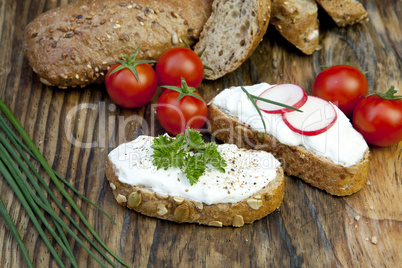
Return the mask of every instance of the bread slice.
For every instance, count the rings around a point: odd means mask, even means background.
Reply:
[[[369,150],[364,151],[364,156],[355,164],[351,166],[345,166],[338,164],[327,158],[319,155],[311,150],[306,149],[303,145],[295,146],[289,146],[280,142],[277,138],[269,134],[265,134],[254,129],[242,121],[236,116],[229,114],[227,110],[216,105],[213,100],[209,105],[208,110],[208,116],[209,118],[208,127],[212,135],[225,142],[235,144],[241,148],[252,148],[258,150],[264,150],[273,154],[282,164],[282,166],[287,175],[293,175],[300,178],[306,182],[333,195],[343,196],[352,194],[358,191],[365,185],[368,176],[369,158]],[[241,105],[239,104],[233,104],[233,100],[227,100],[232,105]],[[258,117],[254,120],[260,120]]]
[[[313,0],[272,0],[272,10],[270,23],[275,26],[277,30],[281,33],[281,35],[303,52],[308,55],[312,54],[316,50],[318,49],[319,33],[319,28],[317,3]]]
[[[348,25],[352,25],[362,21],[368,19],[368,13],[362,5],[362,4],[355,0],[316,0],[319,5],[328,13],[339,27],[344,27]]]
[[[231,146],[229,151],[223,151],[222,155],[227,161],[226,173],[219,173],[213,180],[212,185],[206,184],[206,180],[201,179],[192,187],[179,171],[170,167],[166,172],[171,172],[172,176],[158,173],[155,168],[146,175],[142,175],[145,169],[150,168],[148,164],[152,165],[152,159],[149,163],[152,150],[141,156],[139,160],[141,166],[134,170],[129,170],[135,165],[132,155],[141,150],[144,151],[150,148],[149,146],[137,145],[145,136],[141,136],[133,142],[121,145],[110,153],[106,165],[106,175],[118,203],[143,214],[149,216],[181,223],[197,223],[216,227],[229,226],[240,227],[247,223],[251,223],[256,220],[264,217],[279,207],[282,202],[284,194],[284,174],[279,162],[266,152],[240,149],[232,145],[224,145]],[[241,193],[237,202],[219,202],[223,200],[229,200],[236,190],[246,189],[251,185],[255,185],[256,181],[258,186],[252,186],[252,190]],[[257,162],[264,159],[269,161],[270,167],[259,168]],[[254,179],[250,182],[245,183],[249,178],[245,174],[254,174]],[[132,183],[132,179],[138,181],[142,180],[141,176],[145,176],[143,183]],[[181,195],[177,194],[182,187],[186,189]],[[212,173],[207,169],[203,176],[207,176]],[[242,165],[251,159],[250,165]],[[269,174],[269,178],[257,174]],[[193,195],[201,199],[194,200]],[[211,204],[211,200],[220,200]],[[216,195],[211,198],[211,191],[215,191],[212,195]],[[173,181],[166,181],[168,177]],[[145,185],[155,183],[153,186]],[[152,178],[147,177],[150,173]],[[200,201],[204,198],[205,202]]]
[[[137,0],[133,2],[116,0],[100,1],[81,0],[74,3],[56,8],[43,13],[28,25],[26,29],[24,44],[24,52],[35,73],[39,75],[40,81],[47,85],[63,88],[81,86],[102,82],[110,65],[124,55],[131,55],[141,43],[141,49],[137,59],[157,60],[167,49],[178,46],[185,46],[184,41],[190,45],[194,44],[212,10],[212,0],[188,0],[184,1],[172,0]]]
[[[201,33],[200,38],[194,49],[197,54],[205,49],[201,58],[204,64],[213,70],[205,70],[206,79],[215,80],[236,69],[251,55],[262,39],[268,27],[270,16],[271,0],[215,0],[213,3],[212,12]]]

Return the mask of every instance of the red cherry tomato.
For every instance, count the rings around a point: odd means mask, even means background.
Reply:
[[[144,105],[150,101],[155,93],[157,88],[157,81],[155,73],[152,67],[147,63],[136,65],[135,67],[138,73],[139,82],[130,69],[126,68],[120,70],[112,74],[110,73],[121,64],[117,63],[112,66],[106,75],[105,80],[106,88],[110,97],[111,97],[116,104],[128,108],[136,108]]]
[[[161,95],[158,101],[157,108],[157,116],[160,123],[164,129],[172,135],[176,135],[184,132],[187,127],[198,129],[202,128],[206,121],[207,115],[207,107],[206,103],[194,97],[188,95],[183,97],[178,102],[177,99],[180,93],[173,90],[166,89]],[[201,97],[196,91],[194,93]]]
[[[348,65],[337,65],[325,69],[317,76],[313,84],[312,91],[313,95],[331,102],[338,106],[340,110],[344,112],[347,115],[352,114],[355,107],[360,100],[364,98],[364,94],[368,92],[368,83],[364,74],[356,68]]]
[[[353,124],[356,130],[360,132],[368,143],[378,146],[388,146],[402,141],[402,99],[392,100],[385,99],[377,95],[371,95],[358,103],[353,114]]]
[[[190,87],[198,88],[202,81],[204,73],[204,69],[203,64],[199,56],[195,52],[190,49],[183,47],[177,47],[168,50],[160,57],[156,65],[155,69],[159,85],[161,86],[165,85],[176,86],[181,86],[181,78],[184,78]]]

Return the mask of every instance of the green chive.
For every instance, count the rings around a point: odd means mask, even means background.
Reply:
[[[3,202],[0,197],[0,213],[5,221],[8,227],[16,240],[25,259],[28,267],[33,268],[33,265],[28,253],[28,252],[24,244],[16,227],[7,211],[7,210]]]
[[[74,263],[73,258],[74,258],[70,253],[60,238],[57,234],[53,229],[50,224],[44,216],[35,202],[33,198],[35,195],[32,190],[24,179],[22,174],[15,163],[12,160],[10,155],[2,144],[0,144],[0,157],[3,162],[8,168],[18,186],[32,209],[42,222],[63,250],[70,260],[72,264]]]
[[[252,103],[253,105],[256,109],[259,114],[263,124],[265,132],[265,134],[267,134],[266,125],[260,110],[257,106],[253,98],[243,86],[241,86],[242,91],[244,92]]]
[[[40,236],[41,236],[52,255],[53,256],[60,267],[65,267],[57,253],[52,245],[49,240],[47,236],[44,232],[39,222],[33,212],[29,204],[22,193],[11,174],[10,173],[1,159],[0,160],[0,171],[1,173],[9,184],[25,209],[32,222],[36,228]]]
[[[291,106],[289,106],[285,104],[278,102],[267,99],[257,96],[250,94],[249,94],[252,98],[258,100],[269,103],[280,106],[286,108],[296,111],[300,112],[304,112],[303,111]]]
[[[95,247],[100,254],[108,260],[108,262],[114,265],[112,261],[105,255],[103,253],[99,248],[85,233],[80,227],[72,218],[71,216],[61,204],[51,190],[40,176],[34,167],[29,161],[20,148],[16,147],[20,154],[24,159],[39,181],[41,182],[43,186],[63,213],[67,216],[70,221],[91,244],[91,245]],[[0,133],[0,140],[16,161],[24,172],[39,195],[44,202],[48,207],[48,208],[52,209],[43,192],[27,168],[22,162],[16,153],[8,143],[4,144],[6,141],[4,136]],[[66,239],[63,244],[67,243],[66,248],[69,249],[69,245]],[[61,225],[56,221],[55,222],[56,227]],[[27,188],[30,186],[23,182]],[[65,235],[61,228],[61,230],[63,235]],[[71,256],[73,254],[70,249]],[[75,263],[77,268],[78,264]]]
[[[30,180],[36,191],[38,193],[42,200],[46,205],[50,207],[50,204],[47,199],[40,187],[32,177],[31,173],[27,169],[26,165],[24,165],[22,161],[18,156],[15,151],[12,147],[7,141],[3,134],[0,133],[0,141],[3,145],[13,157],[18,164],[23,170],[26,175]],[[72,258],[73,264],[76,268],[78,265],[74,257],[73,252],[69,244],[65,234],[63,230],[60,225],[56,222],[54,222],[57,229],[63,242]],[[30,168],[33,170],[37,178],[41,178],[39,174],[33,166],[29,161],[26,156],[22,151],[18,151],[28,165],[31,164]],[[47,187],[46,183],[43,184]],[[53,194],[51,191],[49,193]]]
[[[18,143],[31,157],[37,161],[37,159],[30,149],[25,146],[25,145],[17,136],[11,129],[2,116],[0,114],[0,127],[6,134],[9,139],[10,139],[14,146]],[[84,200],[92,205],[100,211],[107,217],[111,220],[114,225],[117,225],[109,215],[103,210],[84,196],[77,190],[67,181],[58,173],[54,171],[54,172],[58,178]]]
[[[86,219],[80,210],[71,197],[67,192],[62,186],[56,176],[54,172],[39,151],[25,130],[20,124],[9,109],[0,98],[0,108],[17,130],[32,152],[36,158],[45,170],[56,186],[60,191],[76,212],[81,220],[95,238],[102,246],[109,253],[122,264],[127,267],[129,267],[126,263],[121,260],[118,256],[109,249]]]
[[[302,112],[304,112],[300,110],[291,106],[278,102],[267,99],[257,96],[250,94],[242,85],[241,87],[242,91],[246,94],[249,100],[250,100],[260,116],[261,119],[264,126],[265,134],[267,134],[266,125],[261,112],[256,103],[255,100],[259,100],[262,101],[276,105],[294,110],[295,111]]]

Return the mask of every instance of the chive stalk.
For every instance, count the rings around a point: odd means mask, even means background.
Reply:
[[[0,213],[17,242],[29,268],[33,268],[33,265],[27,250],[16,227],[7,211],[7,210],[3,202],[0,197]]]
[[[19,152],[26,162],[37,178],[42,184],[45,189],[55,202],[61,211],[67,216],[70,221],[76,228],[86,239],[110,264],[115,265],[85,233],[61,204],[41,177],[32,164],[31,164],[23,153],[20,148]],[[44,194],[39,185],[29,171],[27,167],[18,156],[11,146],[11,145],[6,143],[5,137],[0,133],[0,142],[1,142],[24,172],[26,176],[30,181],[34,188],[41,198],[44,204],[48,208],[52,209]],[[27,189],[31,194],[32,197],[38,205],[40,204],[36,196],[30,191],[30,187],[24,179],[20,181],[25,185]],[[64,243],[67,249],[73,257],[71,250],[66,239]],[[59,221],[52,216],[56,226],[60,226]],[[74,258],[72,258],[73,266],[79,267]],[[65,235],[61,228],[61,230],[63,235]],[[88,251],[90,249],[84,248]],[[66,229],[66,227],[62,226]],[[1,153],[1,147],[0,150]]]
[[[295,111],[302,112],[304,112],[294,107],[278,102],[267,99],[257,96],[250,94],[242,85],[241,87],[242,91],[245,93],[249,100],[250,100],[257,111],[262,121],[264,127],[265,133],[266,134],[267,134],[266,125],[261,112],[256,103],[255,100],[259,100],[265,102],[283,107],[291,109]]]
[[[0,170],[3,175],[12,188],[30,217],[34,225],[60,267],[65,267],[60,258],[55,251],[40,225],[33,211],[34,210],[47,228],[52,234],[74,266],[75,264],[73,257],[55,232],[51,228],[38,206],[44,210],[73,237],[79,243],[87,250],[89,254],[99,262],[102,266],[106,267],[85,245],[75,234],[53,210],[52,208],[40,200],[29,186],[28,182],[23,178],[21,173],[14,163],[14,167],[6,157],[2,157],[0,161]],[[108,248],[86,219],[71,197],[63,187],[59,181],[62,177],[51,168],[30,138],[28,134],[1,99],[0,100],[0,108],[9,120],[17,130],[28,147],[26,147],[10,128],[0,115],[0,126],[14,145],[19,144],[18,148],[26,150],[35,159],[40,163],[56,186],[77,214],[87,228],[104,249],[108,252],[117,260],[126,267],[130,267]],[[98,251],[115,267],[116,267],[106,256],[101,250],[95,246]],[[8,152],[3,146],[1,146],[2,155]],[[13,174],[12,176],[5,165],[11,166],[10,170]],[[20,185],[21,189],[17,186],[16,179]],[[67,183],[69,187],[73,189],[77,192],[72,186]],[[70,216],[70,222],[75,223]],[[89,242],[88,236],[84,235]],[[80,232],[83,233],[82,229]]]
[[[45,226],[56,241],[70,260],[73,265],[75,261],[73,260],[74,256],[70,254],[70,253],[64,244],[61,239],[54,230],[39,208],[35,202],[33,198],[35,195],[30,187],[27,189],[26,181],[22,179],[23,177],[22,173],[18,168],[15,162],[11,161],[11,157],[4,146],[0,142],[0,157],[3,162],[8,168],[12,176],[14,181],[18,186],[23,195],[33,211],[42,222],[44,226]]]
[[[12,156],[14,159],[24,172],[31,183],[42,200],[47,206],[51,207],[49,202],[40,187],[32,176],[27,167],[23,162],[18,156],[15,151],[12,147],[7,141],[3,134],[0,133],[0,141]],[[28,166],[37,178],[47,190],[48,194],[55,197],[50,189],[41,177],[30,161],[28,160],[27,156],[23,153],[21,149],[19,148],[18,152]],[[72,257],[73,266],[78,266],[78,265],[74,257],[73,252],[69,244],[66,236],[61,226],[55,220],[54,222],[55,226],[58,231],[63,242]],[[58,202],[58,200],[54,198],[55,201]]]
[[[1,158],[0,161],[0,171],[6,180],[13,190],[15,194],[18,198],[26,211],[32,222],[36,228],[39,234],[48,248],[50,252],[60,267],[65,267],[65,266],[58,255],[54,248],[50,242],[47,236],[43,230],[39,222],[31,208],[30,205],[25,198],[18,186],[14,180],[13,176],[10,173],[6,167],[5,164]]]
[[[267,134],[266,125],[260,110],[257,106],[257,105],[254,100],[253,98],[247,90],[242,86],[241,87],[242,91],[243,91],[252,103],[253,105],[257,111],[258,112],[263,124],[265,132],[265,134]]]
[[[304,112],[303,111],[294,107],[278,102],[274,101],[264,98],[257,96],[254,95],[249,93],[249,97],[250,95],[253,99],[262,101],[268,103],[280,106],[286,108],[296,111],[300,112]]]
[[[9,125],[5,122],[4,118],[0,115],[0,128],[5,132],[7,136],[16,148],[19,144],[19,147],[25,150],[31,157],[37,161],[37,159],[33,153],[31,151],[18,137],[12,130]],[[84,200],[92,205],[100,211],[115,225],[117,225],[114,221],[107,213],[94,203],[88,199],[83,195],[76,189],[58,173],[54,171],[55,174],[59,180],[60,180]]]
[[[7,141],[3,134],[0,133],[0,141],[21,168],[30,180],[36,191],[42,200],[46,205],[50,207],[50,204],[47,199],[43,192],[31,175],[31,174],[27,168],[27,167],[18,156],[15,151],[12,147]],[[71,260],[74,267],[78,267],[78,265],[74,257],[73,252],[69,244],[66,236],[61,226],[55,221],[54,222],[55,226],[57,230],[64,245],[68,251],[69,255],[71,256]],[[37,176],[37,178],[41,178],[39,174],[33,166],[31,163],[32,167],[31,169],[35,171]],[[26,163],[30,163],[28,159],[26,159]],[[23,157],[27,155],[21,154],[22,158]],[[45,182],[44,185],[46,185],[47,186]]]

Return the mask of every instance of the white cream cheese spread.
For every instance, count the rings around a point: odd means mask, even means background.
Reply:
[[[179,168],[157,169],[152,162],[153,149],[151,147],[154,138],[149,136],[139,136],[138,138],[128,143],[122,144],[109,153],[108,157],[115,166],[114,170],[119,180],[124,183],[135,186],[145,186],[160,194],[187,198],[198,202],[202,202],[206,204],[229,203],[238,202],[250,197],[270,183],[277,175],[277,169],[281,164],[271,154],[264,151],[239,149],[237,146],[228,144],[218,145],[218,150],[227,163],[224,174],[209,164],[204,173],[194,185],[191,185],[185,175]]]
[[[363,158],[364,154],[368,147],[361,134],[354,129],[349,120],[335,105],[333,105],[337,113],[337,119],[335,124],[329,129],[321,134],[313,136],[307,136],[296,133],[289,128],[282,119],[281,114],[269,114],[261,111],[263,117],[267,128],[267,133],[275,137],[282,143],[289,146],[302,146],[316,154],[327,158],[331,160],[335,163],[346,167],[353,166]],[[261,118],[252,103],[241,89],[241,87],[233,87],[224,90],[213,99],[212,103],[219,107],[229,114],[235,117],[252,128],[260,132],[264,133],[264,127]],[[266,83],[258,84],[244,87],[250,94],[258,96],[268,88],[272,86]]]

